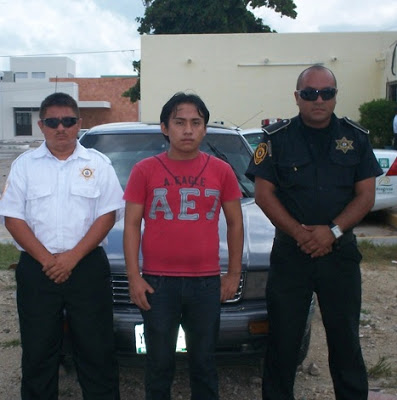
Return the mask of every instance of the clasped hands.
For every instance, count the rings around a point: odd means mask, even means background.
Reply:
[[[295,236],[294,236],[300,249],[305,253],[309,255],[313,258],[324,256],[332,251],[332,246],[335,240],[335,237],[327,225],[306,225],[302,224],[301,227]]]
[[[59,284],[65,282],[70,276],[74,267],[77,265],[78,261],[71,250],[61,253],[53,254],[49,254],[44,263],[42,263],[43,268],[42,269],[48,278]]]

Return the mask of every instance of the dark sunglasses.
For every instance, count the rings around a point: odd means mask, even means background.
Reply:
[[[297,92],[303,100],[308,101],[317,101],[319,94],[324,101],[325,101],[333,99],[335,97],[337,90],[336,88],[327,88],[319,90],[317,89],[309,88],[307,89],[297,90]]]
[[[65,128],[69,128],[73,126],[77,123],[78,119],[77,117],[64,117],[60,119],[58,118],[50,118],[42,119],[43,124],[48,127],[54,129],[58,127],[61,123]]]

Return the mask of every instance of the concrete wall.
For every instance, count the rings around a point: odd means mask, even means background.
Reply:
[[[397,32],[377,32],[359,33],[348,33],[247,34],[173,35],[143,35],[141,41],[142,52],[141,67],[141,120],[146,121],[158,121],[162,105],[177,91],[192,91],[200,95],[206,103],[211,113],[211,121],[224,121],[226,125],[236,125],[244,128],[257,127],[263,118],[282,117],[290,117],[298,113],[293,95],[298,74],[308,66],[315,63],[322,63],[333,71],[337,78],[339,91],[336,112],[340,116],[346,115],[355,120],[359,119],[359,105],[376,98],[386,98],[386,55],[397,38]]]

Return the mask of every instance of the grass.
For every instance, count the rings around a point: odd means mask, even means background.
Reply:
[[[0,270],[4,270],[8,269],[10,265],[18,262],[19,256],[19,250],[17,250],[13,244],[0,244]]]
[[[390,363],[385,356],[381,356],[376,364],[368,369],[368,377],[371,378],[376,379],[384,377],[391,377],[393,372],[392,367]]]
[[[391,260],[397,259],[397,245],[377,245],[372,243],[368,241],[360,241],[358,245],[361,252],[363,256],[363,261],[368,263],[375,262],[391,262]],[[17,262],[19,258],[19,251],[11,244],[0,244],[0,269],[5,270],[12,264]]]
[[[360,251],[363,256],[363,262],[371,263],[374,262],[387,262],[391,263],[392,260],[397,260],[397,245],[380,245],[374,244],[369,241],[359,241],[358,246]]]
[[[20,340],[18,339],[14,339],[12,340],[11,340],[1,343],[1,347],[4,348],[10,348],[20,346]]]

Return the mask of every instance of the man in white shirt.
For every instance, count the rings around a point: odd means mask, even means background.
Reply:
[[[109,231],[117,220],[123,216],[124,204],[122,197],[123,193],[115,172],[106,156],[92,149],[85,149],[77,140],[77,135],[82,125],[76,101],[69,94],[55,93],[46,98],[41,104],[38,123],[46,139],[39,148],[25,152],[14,161],[0,201],[0,216],[21,251],[21,255],[16,271],[18,308],[22,348],[22,374],[21,399],[58,399],[58,373],[63,335],[63,321],[65,309],[68,320],[77,372],[84,399],[119,400],[118,369],[114,349],[112,301],[109,264],[102,246]]]

